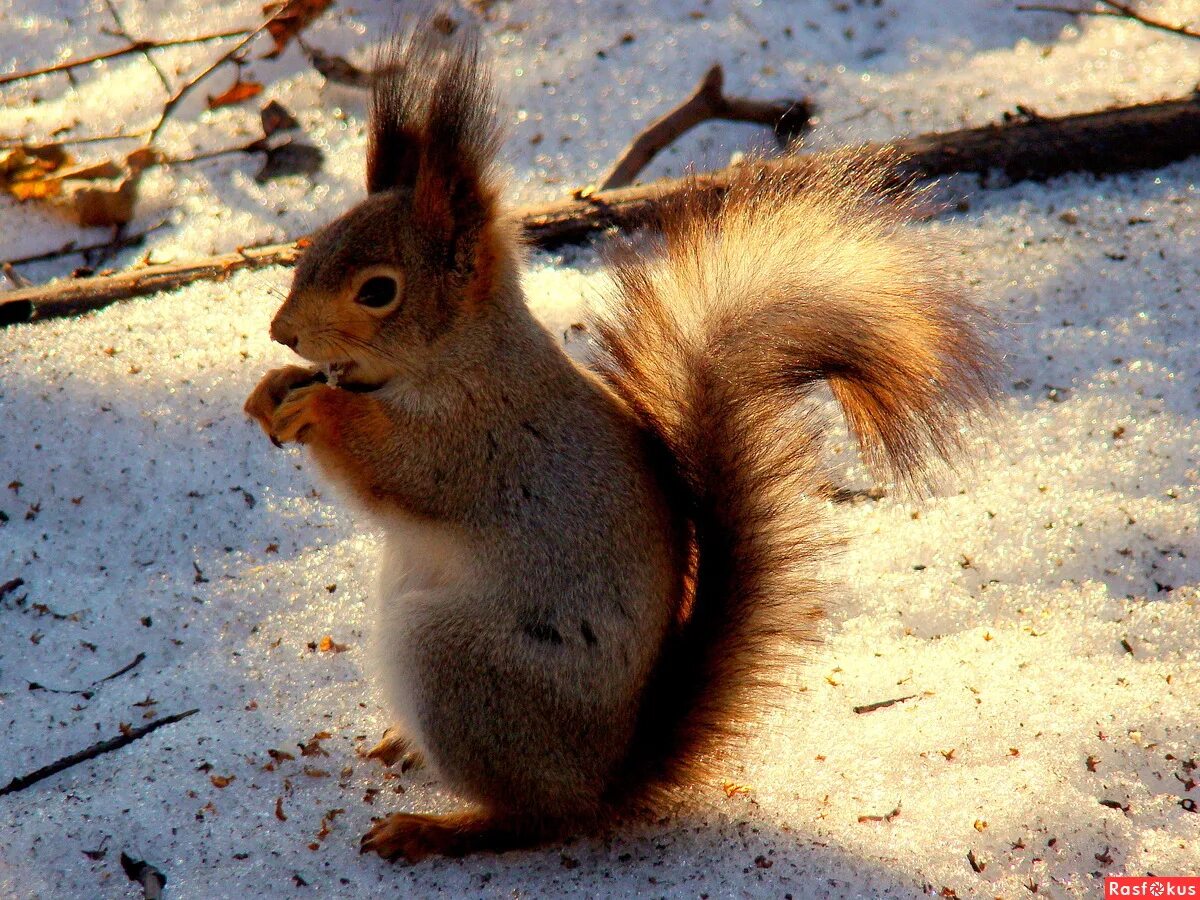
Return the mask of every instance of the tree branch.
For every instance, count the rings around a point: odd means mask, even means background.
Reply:
[[[192,709],[187,711],[160,718],[138,728],[129,730],[116,737],[96,743],[86,749],[65,757],[26,775],[13,778],[7,785],[0,789],[0,796],[18,792],[78,764],[95,758],[103,754],[119,749],[163,727],[180,721],[196,713],[199,709]]]
[[[1111,173],[1156,168],[1200,153],[1200,93],[1189,97],[1054,118],[1027,115],[999,124],[901,139],[888,144],[903,160],[895,175],[901,179],[927,179],[955,173],[989,173],[997,170],[1012,180],[1040,180],[1071,172]],[[0,325],[82,313],[123,299],[155,293],[198,280],[224,278],[234,271],[294,263],[302,248],[296,243],[247,248],[235,253],[184,262],[141,267],[107,276],[60,281],[49,285],[0,293]],[[544,249],[581,241],[598,231],[612,227],[631,230],[652,221],[664,202],[687,186],[721,195],[736,170],[732,167],[683,179],[672,179],[516,210],[529,242]],[[801,154],[753,164],[767,171],[803,170],[824,154]],[[881,145],[868,145],[864,150],[878,150]]]
[[[807,127],[813,110],[808,99],[772,103],[739,97],[728,97],[723,93],[724,70],[718,63],[708,71],[690,95],[679,105],[647,126],[629,145],[598,184],[597,192],[628,186],[659,152],[695,126],[707,121],[719,119],[768,125],[773,128],[781,145],[786,146]]]
[[[247,35],[247,30],[241,29],[162,41],[145,39],[133,40],[126,46],[82,57],[67,60],[33,70],[0,75],[0,86],[26,79],[68,70],[89,65],[93,63],[131,54],[162,48],[187,45]]]
[[[1120,18],[1136,22],[1148,27],[1177,35],[1200,40],[1200,31],[1192,29],[1184,25],[1175,25],[1146,16],[1130,4],[1113,0],[1096,0],[1103,8],[1074,8],[1062,6],[1041,4],[1021,4],[1015,8],[1020,11],[1040,11],[1071,15]]]

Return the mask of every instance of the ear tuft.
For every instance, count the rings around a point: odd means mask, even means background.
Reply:
[[[500,141],[490,67],[482,59],[478,35],[465,25],[447,32],[444,14],[426,13],[410,28],[386,40],[378,56],[373,88],[367,161],[367,190],[372,193],[403,187],[414,191],[414,206],[433,234],[452,239],[468,230],[475,230],[492,216],[497,192],[491,174]]]

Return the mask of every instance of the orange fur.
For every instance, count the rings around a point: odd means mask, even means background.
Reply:
[[[498,818],[479,809],[441,815],[429,815],[394,813],[375,823],[362,839],[360,852],[374,852],[386,859],[403,859],[412,864],[433,856],[457,857],[479,852],[500,852],[534,845],[545,838],[537,827],[529,827],[509,817]]]
[[[711,777],[714,763],[778,695],[776,674],[794,644],[813,640],[825,588],[819,571],[836,544],[819,503],[825,479],[816,456],[823,426],[802,403],[819,381],[828,381],[869,462],[918,489],[963,446],[962,428],[992,397],[995,360],[978,310],[962,298],[926,244],[900,228],[916,196],[902,189],[881,191],[891,159],[851,156],[770,178],[750,167],[720,201],[688,191],[657,222],[661,238],[651,249],[618,248],[610,256],[616,289],[597,326],[603,377],[670,451],[671,477],[684,485],[694,530],[695,582],[690,615],[669,639],[647,692],[625,772],[611,794],[617,804],[659,805],[687,786]]]

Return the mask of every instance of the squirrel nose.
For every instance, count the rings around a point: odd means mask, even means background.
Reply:
[[[277,318],[272,321],[270,328],[270,335],[273,340],[286,346],[294,350],[298,343],[298,335],[288,326]]]

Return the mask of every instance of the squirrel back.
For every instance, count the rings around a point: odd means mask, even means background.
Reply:
[[[836,542],[824,517],[818,451],[825,426],[808,400],[819,383],[828,383],[870,468],[918,492],[963,450],[968,427],[990,405],[996,362],[983,313],[964,298],[923,236],[903,227],[921,196],[903,185],[887,187],[896,161],[883,154],[851,154],[797,161],[795,168],[769,174],[748,164],[719,198],[695,185],[665,207],[650,245],[617,244],[608,259],[614,287],[595,323],[601,376],[667,449],[671,479],[682,485],[693,535],[692,594],[687,615],[668,638],[645,694],[627,766],[612,795],[621,803],[654,804],[707,777],[723,751],[778,697],[778,673],[797,642],[813,642],[826,589],[821,570]]]

